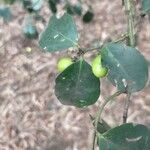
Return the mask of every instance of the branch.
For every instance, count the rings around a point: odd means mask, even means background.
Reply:
[[[86,48],[82,48],[81,50],[83,51],[83,55],[84,54],[90,51],[99,50],[103,47],[106,42],[109,42],[107,40],[105,41],[100,45],[96,47]],[[123,41],[129,36],[127,35],[129,34],[125,33],[123,34],[118,38],[114,40],[111,41],[115,43]]]
[[[125,10],[127,16],[128,24],[127,28],[128,28],[129,41],[129,45],[132,47],[135,47],[135,40],[136,42],[135,37],[136,36],[135,33],[136,35],[135,28],[135,17],[134,19],[135,15],[135,11],[134,2],[133,0],[124,0]],[[127,119],[129,106],[130,102],[130,99],[131,93],[127,93],[127,97],[124,108],[123,117],[123,123],[126,123]]]
[[[124,33],[121,37],[111,42],[117,43],[123,41],[128,37],[129,37],[128,33]]]
[[[113,100],[113,99],[123,93],[119,91],[116,92],[112,95],[105,99],[105,102],[100,106],[99,110],[96,115],[95,120],[95,130],[93,140],[92,150],[96,150],[95,149],[97,145],[97,129],[99,120],[101,120],[101,115],[105,106],[106,106],[109,101]]]
[[[123,116],[123,123],[126,123],[127,122],[128,112],[129,107],[130,103],[130,101],[131,93],[127,93],[127,98],[125,102]]]
[[[128,29],[129,41],[129,45],[133,47],[135,47],[135,23],[134,18],[135,14],[135,10],[133,2],[133,0],[124,0],[125,10],[127,16],[128,22]]]

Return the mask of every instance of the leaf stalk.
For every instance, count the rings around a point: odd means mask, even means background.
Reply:
[[[101,119],[101,115],[103,111],[105,106],[106,106],[109,101],[113,100],[113,99],[123,93],[119,91],[118,91],[116,92],[112,95],[105,99],[105,101],[101,106],[100,104],[99,110],[96,115],[95,120],[95,130],[93,139],[92,150],[95,150],[97,145],[97,140],[98,132],[97,131],[98,123]]]

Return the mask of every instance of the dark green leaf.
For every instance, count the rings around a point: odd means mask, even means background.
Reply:
[[[80,16],[82,15],[82,8],[80,3],[78,4],[73,6],[74,13]]]
[[[81,16],[82,12],[82,8],[80,3],[76,4],[77,5],[72,5],[67,3],[65,7],[65,9],[66,9],[68,14],[73,15],[77,14],[77,15]]]
[[[57,12],[57,8],[56,4],[57,6],[57,1],[55,0],[49,0],[49,7],[52,12],[52,13],[56,13]]]
[[[65,6],[65,10],[66,9],[68,14],[73,15],[74,15],[74,9],[72,5],[68,4]]]
[[[29,12],[38,11],[39,11],[42,6],[43,2],[43,0],[23,0],[23,4],[24,8],[28,10]]]
[[[128,123],[114,128],[101,135],[99,135],[99,141],[98,139],[99,146],[99,150],[150,150],[150,128],[149,130],[146,126],[138,124],[137,125],[130,123]]]
[[[25,26],[23,31],[26,37],[30,39],[34,39],[38,38],[38,33],[36,27],[37,26],[31,25],[29,25],[29,24]]]
[[[142,9],[144,13],[146,13],[150,14],[150,0],[142,0]]]
[[[72,17],[68,14],[64,14],[61,18],[57,18],[55,15],[51,18],[47,27],[43,33],[42,34],[39,43],[42,49],[43,48],[44,50],[51,51],[49,52],[54,51],[63,50],[69,48],[69,47],[73,47],[77,46],[78,39],[76,26]]]
[[[87,23],[91,22],[94,16],[93,12],[92,12],[88,10],[84,15],[83,18],[83,22]]]
[[[6,22],[11,20],[12,16],[10,9],[7,7],[0,7],[0,17],[1,17],[5,20],[3,21],[7,21]]]
[[[79,60],[71,65],[56,78],[55,93],[60,102],[65,105],[69,105],[79,107],[83,107],[88,106],[94,104],[97,100],[100,94],[100,82],[98,78],[94,76],[94,75],[92,72],[91,66],[86,62],[83,60]]]
[[[34,25],[33,16],[29,16],[27,17],[26,17],[24,21],[25,21],[25,23],[23,27],[23,32],[26,37],[30,39],[34,39],[38,38],[38,32],[36,26]]]
[[[22,1],[24,9],[28,10],[29,12],[33,12],[34,11],[32,7],[32,4],[30,0],[24,0]]]
[[[148,78],[148,66],[147,62],[143,56],[143,55],[139,54],[141,53],[134,48],[130,47],[129,47],[123,44],[115,43],[109,43],[102,49],[101,53],[103,62],[102,62],[104,66],[106,66],[109,70],[108,74],[108,78],[112,83],[112,84],[118,88],[118,90],[125,92],[135,92],[140,90],[144,88],[147,82]]]

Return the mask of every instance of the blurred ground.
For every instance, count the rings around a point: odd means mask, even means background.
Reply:
[[[67,53],[42,53],[40,50],[36,41],[30,41],[24,38],[21,32],[22,25],[25,14],[24,10],[16,4],[12,7],[13,13],[13,21],[6,25],[1,19],[0,22],[0,46],[4,44],[4,45],[0,50],[0,125],[0,150],[90,150],[91,148],[92,136],[93,128],[90,121],[89,114],[93,114],[96,112],[99,101],[93,106],[87,108],[81,109],[61,105],[54,95],[54,81],[57,74],[56,67],[57,58]],[[99,2],[98,0],[92,0],[92,7],[94,8],[95,18],[90,24],[83,24],[79,18],[76,18],[76,22],[80,35],[80,44],[84,47],[89,47],[91,42],[99,40],[102,41],[109,37],[116,37],[121,34],[126,30],[126,18],[123,11],[120,0],[114,0],[113,3],[109,0]],[[150,84],[145,89],[138,93],[133,94],[132,101],[129,111],[129,116],[128,121],[131,122],[141,123],[150,126]],[[119,100],[108,105],[102,117],[112,126],[122,123],[123,102],[124,98],[123,96]],[[150,29],[149,18],[147,17],[141,22],[139,34],[138,47],[146,58],[150,61]],[[114,88],[110,87],[108,81],[102,80],[103,85],[102,90],[102,95],[108,95],[114,92]],[[41,12],[47,21],[51,14],[46,6]],[[38,23],[39,32],[43,30],[45,25]],[[33,48],[32,52],[28,52],[24,49],[29,46]],[[87,55],[87,59],[90,60],[89,55]],[[101,100],[104,98],[101,95]]]

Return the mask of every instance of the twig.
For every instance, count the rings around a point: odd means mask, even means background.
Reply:
[[[85,51],[83,52],[86,53],[90,51],[99,50],[103,47],[104,43],[100,45],[100,46],[88,48],[86,50],[85,48],[81,50]]]
[[[95,149],[97,145],[97,131],[95,129],[94,132],[93,137],[92,150],[96,150]]]
[[[124,0],[125,10],[127,15],[128,23],[128,29],[129,41],[129,45],[133,47],[135,47],[135,23],[134,18],[135,14],[135,10],[133,2],[135,1],[131,0]]]
[[[82,50],[84,54],[90,51],[99,50],[102,48],[107,41],[104,42],[100,45],[96,47],[86,48],[82,48]],[[129,36],[127,35],[129,34],[125,33],[121,35],[120,38],[118,38],[112,41],[113,42],[115,43],[123,41]]]
[[[126,123],[127,121],[128,114],[129,104],[130,106],[130,101],[131,93],[127,93],[127,97],[125,102],[123,116],[123,123]]]
[[[125,10],[127,15],[128,23],[127,29],[128,27],[129,42],[128,44],[132,47],[135,47],[135,42],[136,44],[135,40],[136,42],[135,37],[136,36],[135,33],[136,35],[135,28],[135,17],[134,19],[135,15],[135,11],[134,2],[133,0],[124,0]],[[128,111],[130,102],[130,99],[131,93],[127,93],[127,97],[124,108],[123,117],[123,123],[126,123],[128,115]]]
[[[105,102],[100,106],[99,110],[96,115],[95,120],[95,130],[93,139],[92,150],[96,150],[95,149],[97,145],[97,129],[99,120],[101,120],[101,115],[103,110],[107,103],[113,99],[121,94],[123,92],[118,91],[116,92],[112,95],[105,99]]]
[[[115,43],[117,43],[123,41],[128,37],[130,36],[126,33],[124,34],[119,38],[113,41]]]
[[[124,6],[124,0],[120,0],[122,1],[122,6]]]

